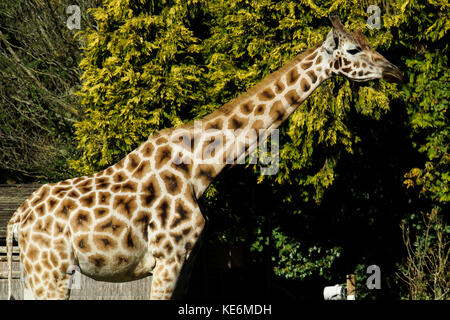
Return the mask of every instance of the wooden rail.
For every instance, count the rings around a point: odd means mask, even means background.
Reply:
[[[7,225],[11,217],[20,205],[36,190],[40,187],[40,185],[34,184],[10,185],[0,184],[0,239],[6,238],[6,231]]]

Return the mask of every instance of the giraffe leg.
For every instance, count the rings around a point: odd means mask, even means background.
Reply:
[[[24,300],[69,300],[70,292],[69,284],[70,284],[72,275],[65,272],[65,264],[59,268],[48,268],[44,266],[35,265],[31,271],[26,268],[24,269],[23,278]]]
[[[182,266],[182,261],[177,261],[177,258],[172,257],[168,259],[159,260],[156,265],[153,274],[151,285],[151,294],[150,298],[153,300],[167,300],[171,299],[177,283],[178,279]]]
[[[186,270],[185,265],[186,261],[192,261],[192,252],[198,241],[205,225],[205,220],[198,207],[192,214],[189,223],[185,224],[185,228],[179,228],[178,231],[174,230],[170,230],[164,233],[160,233],[153,237],[151,247],[153,254],[157,261],[154,269],[151,287],[151,300],[162,300],[173,299],[175,288],[178,295],[181,290],[177,287],[180,283],[180,275],[183,270],[183,276],[189,276],[189,270]],[[186,285],[189,279],[183,278],[182,285]]]

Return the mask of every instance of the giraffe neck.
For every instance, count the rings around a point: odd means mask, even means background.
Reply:
[[[199,198],[217,175],[228,165],[243,162],[239,161],[246,157],[259,143],[264,140],[289,117],[304,100],[325,80],[331,76],[330,57],[321,44],[319,44],[293,59],[280,69],[268,76],[256,86],[233,101],[226,104],[194,125],[191,134],[195,141],[193,151],[190,157],[193,165],[193,181],[195,197]],[[211,158],[206,162],[205,154]]]

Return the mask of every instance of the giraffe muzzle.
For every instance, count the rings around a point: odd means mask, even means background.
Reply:
[[[392,82],[402,83],[403,79],[402,75],[400,71],[396,66],[391,63],[388,63],[387,65],[383,67],[382,77],[385,81],[393,83]]]

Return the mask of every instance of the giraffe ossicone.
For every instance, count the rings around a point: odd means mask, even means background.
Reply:
[[[8,225],[7,232],[9,297],[11,297],[11,268],[13,229],[16,225],[26,295],[39,299],[69,299],[72,272],[75,267],[87,276],[99,280],[115,282],[131,281],[152,275],[151,299],[171,299],[183,266],[188,259],[204,228],[206,220],[196,203],[209,185],[226,166],[239,163],[269,137],[322,82],[334,75],[343,75],[355,81],[365,81],[374,79],[401,80],[401,75],[397,68],[369,46],[361,32],[348,33],[337,17],[330,17],[333,27],[324,41],[296,57],[248,91],[204,118],[201,123],[190,123],[180,127],[160,130],[119,162],[96,174],[44,185],[34,192],[15,212]],[[262,164],[268,164],[268,170],[277,166],[277,160],[263,159]],[[279,147],[274,144],[271,148],[275,150]]]

